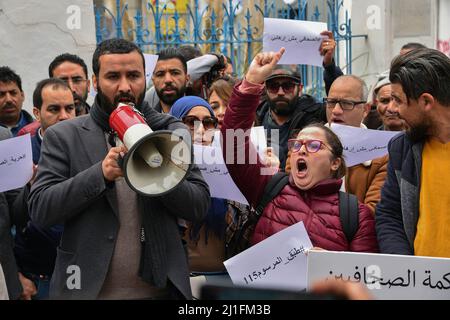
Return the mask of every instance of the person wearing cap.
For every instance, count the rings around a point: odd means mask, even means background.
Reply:
[[[262,102],[258,109],[256,116],[256,125],[264,127],[267,131],[268,145],[272,145],[278,155],[280,163],[280,168],[284,168],[288,151],[287,142],[294,130],[303,128],[306,125],[313,122],[324,122],[327,118],[322,104],[311,96],[306,94],[301,95],[302,89],[301,78],[299,74],[290,70],[283,69],[282,67],[277,67],[269,77],[265,80],[265,87],[266,101]],[[278,140],[277,138],[274,130],[278,130]]]
[[[303,86],[301,76],[296,72],[291,70],[285,69],[281,66],[277,66],[265,82],[265,93],[266,99],[258,107],[255,125],[264,127],[267,131],[268,145],[273,145],[275,153],[278,157],[280,162],[280,170],[284,170],[288,152],[287,143],[288,139],[297,133],[305,126],[311,123],[318,122],[326,122],[326,112],[322,102],[317,101],[314,97],[302,93]],[[342,75],[342,71],[336,66],[333,58],[336,45],[332,32],[328,31],[323,31],[322,35],[329,37],[323,41],[320,48],[321,55],[323,55],[324,77],[327,92],[336,78]],[[276,131],[272,130],[278,130],[278,138],[274,135]]]
[[[390,93],[387,92],[388,88],[383,89],[384,93],[383,94],[385,103],[379,103],[379,99],[377,98],[377,94],[382,86],[383,87],[389,83],[389,75],[390,71],[389,69],[377,75],[377,79],[375,83],[370,89],[369,96],[371,99],[371,109],[364,120],[364,123],[368,129],[374,129],[392,131],[401,131],[406,129],[403,122],[398,117],[398,111],[395,111],[392,103],[389,103],[387,98]],[[403,45],[399,52],[400,55],[404,55],[413,50],[427,48],[423,44],[411,42]],[[385,115],[388,105],[391,111],[387,112],[387,117],[390,118],[385,121],[386,116]],[[327,88],[327,95],[329,91]]]
[[[394,131],[401,131],[405,130],[405,122],[400,118],[398,106],[395,104],[391,95],[392,90],[391,87],[391,83],[388,77],[387,77],[378,81],[374,88],[375,103],[380,117],[383,124],[378,128],[379,130]]]

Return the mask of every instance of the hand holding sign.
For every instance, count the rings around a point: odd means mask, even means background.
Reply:
[[[267,77],[271,75],[277,64],[279,62],[285,51],[285,48],[281,47],[278,52],[266,52],[260,53],[256,55],[251,64],[245,78],[248,81],[255,84],[260,84],[264,82]]]
[[[334,56],[336,46],[336,42],[334,39],[333,33],[330,31],[324,31],[320,33],[320,35],[328,37],[328,39],[324,39],[321,44],[320,47],[320,53],[322,57],[323,55],[323,62],[324,66],[327,66],[331,64]]]
[[[33,175],[32,152],[30,134],[0,141],[0,192],[6,191],[22,187],[29,182]]]

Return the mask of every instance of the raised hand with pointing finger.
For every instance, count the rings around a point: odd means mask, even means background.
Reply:
[[[270,76],[273,71],[280,60],[285,51],[285,48],[281,48],[278,52],[263,52],[256,55],[251,64],[246,75],[246,80],[254,84],[260,84],[264,82],[268,76]]]

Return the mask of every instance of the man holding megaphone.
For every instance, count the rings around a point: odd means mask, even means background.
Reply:
[[[60,123],[49,128],[42,146],[41,158],[35,182],[30,192],[29,206],[32,219],[38,224],[45,226],[64,223],[64,231],[57,255],[56,263],[50,286],[50,298],[65,299],[154,299],[191,298],[187,261],[178,229],[177,219],[199,221],[203,219],[208,209],[210,196],[208,188],[197,167],[193,166],[189,134],[182,123],[169,115],[159,114],[143,102],[145,91],[145,62],[142,52],[134,43],[121,39],[110,39],[99,44],[93,56],[93,84],[98,93],[89,115]]]

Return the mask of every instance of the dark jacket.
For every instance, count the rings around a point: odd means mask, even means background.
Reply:
[[[90,114],[56,124],[46,130],[36,180],[31,189],[29,200],[30,215],[34,222],[43,227],[64,223],[64,230],[60,245],[57,249],[56,263],[50,286],[50,297],[62,299],[93,299],[97,298],[107,275],[114,250],[120,225],[115,184],[106,183],[102,170],[102,162],[108,152],[104,132],[91,118],[92,110]],[[197,167],[193,165],[185,180],[170,192],[158,197],[145,197],[138,194],[138,201],[151,210],[141,211],[143,220],[152,219],[154,232],[146,233],[145,239],[152,238],[148,242],[155,250],[148,254],[160,256],[159,261],[153,261],[152,274],[164,279],[166,284],[168,280],[187,298],[191,298],[186,255],[183,247],[177,222],[178,218],[193,221],[199,221],[205,217],[210,201],[209,189]],[[149,107],[144,113],[151,128],[156,131],[165,128],[172,130],[186,128],[181,122],[170,116],[160,114]],[[81,289],[69,289],[67,285],[68,277],[68,267],[73,265],[78,266],[81,273]],[[165,247],[163,252],[157,250]]]
[[[10,299],[18,299],[23,289],[18,277],[18,271],[13,252],[13,243],[11,231],[12,223],[11,212],[10,208],[19,190],[12,190],[10,191],[0,193],[0,260],[5,278],[8,291],[8,295]],[[11,132],[5,128],[0,127],[0,140],[11,138],[12,136]]]
[[[11,300],[18,299],[23,289],[19,280],[17,267],[13,252],[13,243],[11,231],[11,220],[9,207],[7,193],[0,193],[0,261],[4,274],[8,291],[8,295]]]
[[[13,215],[13,222],[16,227],[16,232],[14,248],[14,252],[19,270],[25,274],[44,275],[50,277],[53,272],[56,255],[56,249],[59,243],[63,229],[63,225],[58,225],[47,228],[42,228],[33,223],[30,219],[28,210],[27,201],[30,189],[28,183],[21,191],[14,202],[12,211]],[[31,138],[33,157],[34,164],[38,164],[41,148],[42,141],[38,132],[39,127]]]
[[[269,104],[267,101],[262,102],[258,107],[256,115],[256,126],[263,126],[267,131],[267,146],[273,146],[277,152],[280,162],[280,168],[284,171],[288,150],[288,141],[294,133],[311,123],[318,122],[326,122],[326,111],[322,102],[319,102],[311,96],[306,94],[297,98],[295,111],[289,121],[280,126],[272,119]],[[271,131],[275,129],[279,131],[279,146],[275,144],[272,144],[272,135]],[[276,142],[274,138],[274,143]]]
[[[327,96],[334,80],[343,75],[343,73],[341,69],[335,64],[335,60],[333,59],[331,64],[327,66],[324,67],[324,71],[323,75],[325,84],[326,94]]]
[[[256,226],[253,243],[258,242],[295,223],[303,221],[314,246],[318,246],[328,250],[342,250],[373,252],[378,252],[373,216],[365,205],[360,203],[359,208],[360,217],[359,228],[353,240],[349,245],[347,241],[340,222],[339,211],[339,201],[338,192],[342,181],[332,179],[323,181],[313,188],[307,191],[302,191],[296,187],[291,176],[290,182],[265,208],[261,217]],[[232,164],[228,163],[227,167],[234,181],[251,205],[255,207],[261,200],[265,187],[272,176],[261,174],[263,167],[258,157],[258,164],[249,164],[249,154],[250,144],[247,138],[244,146],[234,146],[235,160]],[[252,124],[252,116],[258,103],[259,96],[241,93],[236,85],[234,89],[221,130],[224,137],[227,129],[239,129],[248,130]],[[247,158],[245,164],[236,164],[237,148],[245,148],[245,154]],[[223,139],[224,146],[222,150],[227,150],[227,139]]]
[[[405,133],[401,133],[392,139],[388,145],[389,155],[389,161],[387,171],[387,178],[381,192],[381,199],[376,208],[376,226],[377,236],[381,252],[391,254],[410,255],[414,255],[414,243],[419,215],[420,181],[422,162],[422,153],[424,142],[413,144],[409,139]]]
[[[37,165],[39,161],[41,148],[42,140],[40,137],[39,132],[40,126],[35,130],[34,134],[31,134],[31,142],[32,148],[33,162],[36,166]]]

